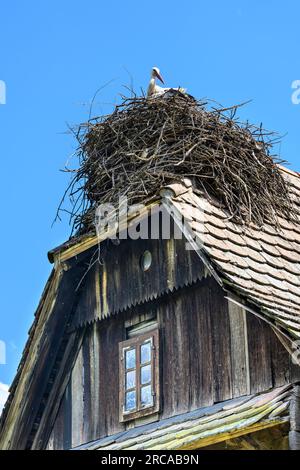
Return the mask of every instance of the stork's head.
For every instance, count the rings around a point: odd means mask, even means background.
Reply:
[[[163,84],[164,82],[164,81],[160,73],[160,72],[159,68],[155,67],[153,67],[152,70],[152,75],[151,73],[152,78],[156,78],[160,80]]]

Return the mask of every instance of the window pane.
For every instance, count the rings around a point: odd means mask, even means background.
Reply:
[[[126,351],[126,369],[131,369],[136,367],[136,353],[135,349],[131,349]]]
[[[141,384],[146,384],[150,382],[151,382],[151,364],[141,367]]]
[[[127,390],[133,388],[135,388],[136,382],[136,374],[135,370],[126,373],[126,388]]]
[[[126,393],[125,407],[125,411],[127,411],[134,410],[136,407],[136,391],[131,391]]]
[[[151,385],[147,385],[149,386],[142,387],[141,390],[141,405],[144,406],[148,406],[153,405],[153,402],[152,389]]]
[[[141,346],[141,364],[143,364],[151,361],[151,343],[149,342],[142,345]]]

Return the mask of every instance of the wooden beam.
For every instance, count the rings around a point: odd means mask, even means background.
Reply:
[[[176,450],[194,450],[209,446],[220,442],[233,439],[241,436],[277,426],[279,426],[287,422],[288,422],[288,418],[282,418],[277,420],[267,421],[262,421],[260,422],[245,428],[226,433],[221,433],[218,435],[213,436],[201,439],[190,444],[179,448]]]
[[[243,308],[231,302],[228,302],[228,310],[230,326],[231,350],[232,381],[233,398],[245,395],[250,395],[250,379],[249,364],[248,345],[247,328],[246,313]]]
[[[51,390],[39,427],[32,446],[32,449],[36,450],[45,448],[49,438],[58,412],[62,397],[68,384],[71,374],[78,352],[81,347],[85,329],[81,329],[70,334],[63,358],[60,367],[59,371],[56,377]]]
[[[84,237],[83,240],[76,243],[72,246],[63,246],[53,250],[48,253],[49,260],[54,263],[59,264],[72,258],[93,247],[116,234],[115,228],[111,228],[108,230],[104,230],[96,235],[92,235],[88,237]],[[130,215],[125,219],[120,220],[120,224],[118,227],[118,232],[122,232],[128,228],[133,224],[137,224],[142,220],[148,217],[150,213],[153,214],[155,210],[158,210],[160,205],[160,201],[154,201],[143,208],[138,214],[139,215],[134,214]]]

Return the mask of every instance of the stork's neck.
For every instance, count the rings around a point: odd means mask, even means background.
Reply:
[[[156,84],[155,79],[155,77],[151,76],[151,77],[148,88],[148,96],[151,96],[155,91]]]

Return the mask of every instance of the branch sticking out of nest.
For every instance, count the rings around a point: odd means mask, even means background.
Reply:
[[[293,211],[287,184],[277,166],[278,160],[269,154],[276,139],[274,133],[270,133],[259,127],[240,123],[235,117],[237,106],[231,108],[206,110],[206,103],[198,102],[193,97],[176,92],[153,99],[139,98],[124,98],[122,104],[116,107],[112,114],[92,120],[80,127],[77,134],[79,143],[78,155],[79,159],[79,168],[72,181],[68,192],[73,204],[71,215],[74,231],[78,234],[93,231],[95,207],[101,203],[118,204],[119,197],[126,195],[130,204],[142,202],[156,194],[158,189],[167,184],[187,178],[192,179],[195,188],[218,199],[236,221],[247,224],[251,222],[260,225],[267,221],[276,225],[278,216],[291,218]]]

